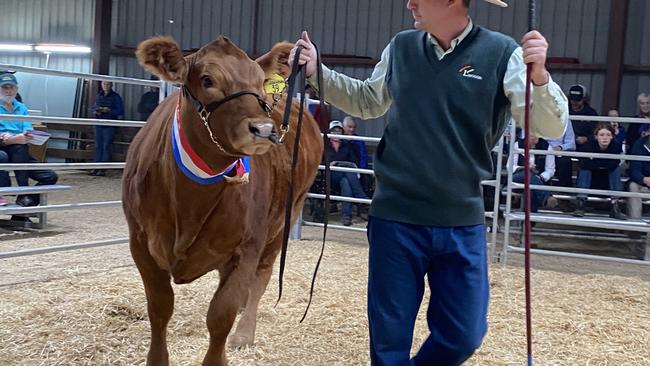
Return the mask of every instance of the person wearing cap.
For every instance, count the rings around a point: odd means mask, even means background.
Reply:
[[[587,100],[587,95],[586,88],[581,85],[577,84],[570,87],[568,95],[570,106],[569,113],[570,115],[591,116],[598,116],[598,113],[589,104]],[[597,124],[592,121],[572,120],[571,122],[575,134],[577,149],[578,151],[582,151],[582,147],[588,140],[592,140],[594,137],[594,131]]]
[[[15,74],[16,71],[8,70],[0,70],[0,75],[7,73],[11,74]],[[24,103],[22,98],[20,94],[20,93],[17,92],[15,98],[15,100],[20,101],[18,102]]]
[[[343,140],[335,138],[330,138],[330,143],[326,148],[326,154],[329,154],[330,165],[334,166],[352,168],[358,168],[359,164],[359,155],[357,147],[348,140]],[[331,171],[330,175],[331,181],[331,185],[340,189],[341,196],[364,199],[368,198],[363,189],[360,182],[359,175],[353,172]],[[342,202],[342,207],[341,218],[344,226],[348,226],[352,225],[352,203],[348,202]],[[345,132],[343,122],[335,120],[330,123],[329,128],[329,134],[336,134],[341,135]]]
[[[578,83],[570,87],[568,93],[569,105],[569,115],[575,115],[596,116],[599,114],[587,103],[587,95],[586,88]],[[571,120],[570,122],[575,141],[573,150],[584,151],[587,142],[594,139],[594,130],[596,127],[596,123],[592,121],[585,121]],[[573,162],[570,157],[562,156],[557,158],[556,174],[558,179],[558,185],[565,187],[573,187]]]
[[[30,133],[33,129],[31,122],[11,120],[0,120],[0,151],[5,153],[9,163],[25,163],[29,162],[30,157],[27,144],[31,136]],[[10,73],[0,74],[0,114],[28,115],[28,110],[26,106],[15,99],[18,89],[18,83],[14,74]],[[15,170],[15,176],[18,186],[27,186],[29,183],[29,172],[25,170]],[[5,186],[9,186],[10,182],[7,171],[0,173],[0,185]],[[24,205],[30,205],[22,201],[28,199],[27,196],[23,196],[18,199],[17,203]]]
[[[521,126],[524,120],[526,64],[532,64],[532,132],[541,137],[558,138],[564,131],[568,105],[566,97],[545,68],[548,45],[544,37],[535,30],[524,35],[521,47],[510,37],[473,24],[469,16],[470,0],[410,0],[405,3],[413,16],[415,29],[398,32],[381,54],[381,58],[368,79],[361,81],[323,67],[323,80],[327,102],[348,114],[364,119],[375,118],[387,113],[389,120],[373,160],[376,183],[368,224],[369,254],[368,311],[371,365],[459,365],[469,358],[480,345],[486,332],[489,288],[483,202],[480,181],[492,177],[491,151],[502,135],[511,114]],[[410,359],[414,325],[423,296],[425,274],[432,294],[426,315],[430,334],[414,357]],[[290,55],[291,62],[299,45],[305,48],[298,59],[305,65],[310,84],[316,88],[316,50],[304,31]],[[490,0],[492,4],[507,6],[503,1]]]

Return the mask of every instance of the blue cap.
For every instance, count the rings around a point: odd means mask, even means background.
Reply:
[[[14,86],[18,84],[16,78],[13,74],[9,73],[2,73],[4,74],[0,74],[0,87],[6,85],[14,85]]]

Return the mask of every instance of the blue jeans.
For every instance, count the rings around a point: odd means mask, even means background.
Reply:
[[[0,152],[2,152],[0,159],[10,163],[28,163],[30,160],[28,145],[24,144],[14,144],[0,147]],[[14,171],[17,184],[20,186],[28,186],[29,182],[29,171],[25,170],[16,170]],[[11,183],[7,171],[0,173],[0,186],[11,186]]]
[[[370,357],[372,366],[436,366],[450,366],[459,365],[469,358],[480,345],[487,330],[487,316],[489,293],[485,232],[484,225],[456,227],[436,227],[406,224],[370,216],[368,224],[369,254],[368,299],[368,313],[370,337]],[[431,295],[427,312],[427,322],[430,333],[415,357],[410,359],[414,326],[424,293],[424,278],[427,274]]]
[[[546,200],[550,195],[550,191],[535,190],[531,190],[531,212],[537,212],[539,207],[543,205]],[[518,169],[513,175],[513,181],[517,183],[524,183],[524,173],[523,169]],[[531,172],[531,181],[530,181],[532,185],[545,185],[545,184],[538,175]]]
[[[621,191],[621,173],[620,166],[618,166],[613,170],[608,172],[609,189],[613,191]],[[578,175],[576,184],[577,188],[591,188],[592,170],[580,169]],[[578,193],[577,197],[583,198],[587,197],[587,193]]]
[[[111,126],[95,126],[94,130],[95,136],[94,135],[95,143],[95,162],[108,162],[112,161],[112,144],[116,128]]]
[[[361,185],[356,173],[336,171],[331,171],[330,177],[332,186],[341,188],[340,189],[341,196],[367,199],[367,197]],[[348,219],[352,219],[352,203],[348,202],[342,202],[342,217]]]

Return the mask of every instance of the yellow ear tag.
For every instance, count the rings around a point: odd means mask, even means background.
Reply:
[[[286,88],[286,81],[281,75],[277,74],[273,74],[264,84],[264,89],[267,94],[279,94],[283,93]]]

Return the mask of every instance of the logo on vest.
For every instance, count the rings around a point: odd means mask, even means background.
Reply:
[[[472,79],[483,80],[482,76],[475,74],[474,73],[475,69],[470,65],[469,64],[460,68],[458,71],[463,77],[474,78]]]

